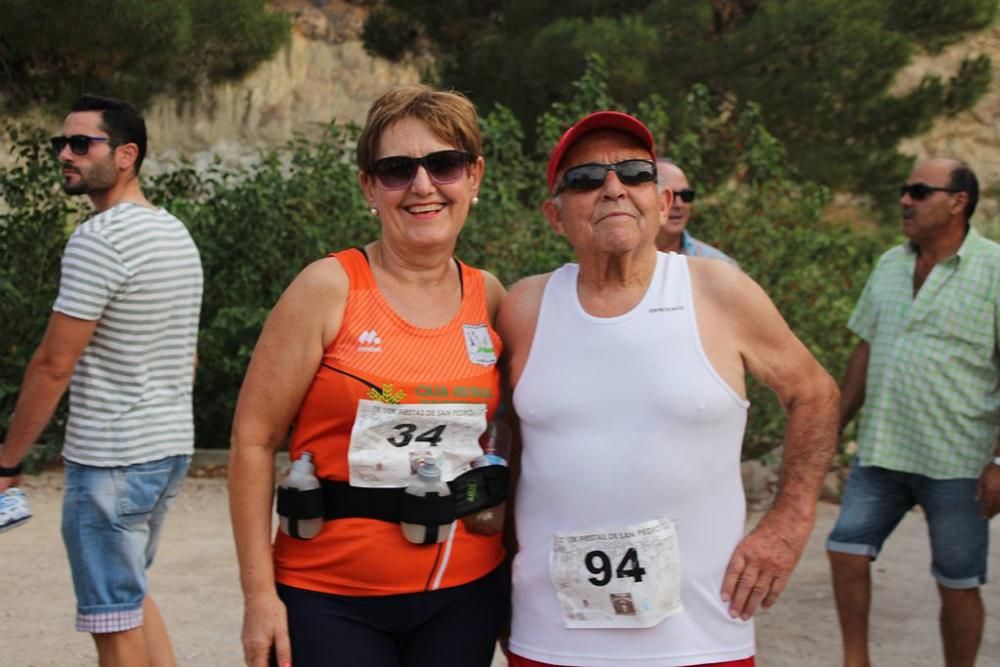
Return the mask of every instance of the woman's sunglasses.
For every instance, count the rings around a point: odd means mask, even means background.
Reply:
[[[567,170],[554,194],[557,195],[564,190],[587,191],[597,189],[603,185],[609,172],[614,171],[621,182],[626,185],[635,185],[655,181],[657,176],[656,166],[652,161],[641,159],[630,159],[611,164],[590,163],[577,166]]]
[[[64,148],[68,145],[73,154],[79,156],[83,156],[87,154],[92,143],[97,142],[106,142],[110,140],[108,137],[98,137],[78,134],[69,136],[54,136],[49,140],[53,154],[57,156],[62,152]]]
[[[963,190],[951,188],[931,186],[921,182],[906,185],[900,186],[900,196],[908,195],[914,200],[920,201],[925,199],[934,192],[942,191],[950,193],[956,193]]]
[[[455,183],[463,176],[466,165],[474,159],[471,153],[458,150],[444,150],[427,154],[423,157],[395,156],[385,157],[374,162],[371,172],[384,189],[397,190],[408,188],[415,179],[418,167],[423,166],[432,182],[439,185]]]

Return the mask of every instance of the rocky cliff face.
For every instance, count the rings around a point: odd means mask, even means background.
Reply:
[[[182,155],[202,164],[218,154],[225,164],[251,160],[259,147],[284,143],[298,133],[307,135],[320,133],[332,121],[362,123],[371,101],[384,89],[394,84],[419,82],[421,74],[414,63],[394,63],[370,56],[363,49],[360,34],[366,10],[342,0],[311,2],[283,0],[271,4],[294,14],[295,22],[291,43],[242,81],[213,87],[185,100],[159,99],[146,112],[151,148],[150,170],[155,172],[160,165]]]
[[[952,157],[967,161],[978,175],[982,194],[978,211],[974,219],[977,226],[995,238],[1000,238],[1000,114],[1000,25],[995,25],[950,47],[940,54],[918,57],[898,76],[897,85],[904,88],[916,85],[925,72],[932,72],[944,78],[954,75],[963,57],[988,54],[993,64],[993,80],[988,91],[974,107],[951,118],[941,117],[926,134],[903,141],[900,150],[919,159],[930,157]]]
[[[936,73],[944,79],[954,75],[962,59],[970,55],[989,54],[993,65],[993,82],[990,89],[974,108],[950,118],[940,118],[928,133],[904,142],[901,149],[920,158],[950,155],[969,161],[986,180],[1000,184],[1000,118],[997,114],[1000,109],[1000,24],[950,47],[940,54],[920,56],[898,76],[897,85],[902,88],[914,86],[925,73]]]
[[[916,85],[925,73],[935,73],[945,79],[955,74],[962,59],[984,53],[990,56],[993,68],[993,79],[990,89],[974,107],[951,118],[945,117],[939,118],[931,129],[921,136],[906,140],[899,146],[902,151],[919,159],[930,157],[954,157],[968,162],[976,172],[980,180],[983,197],[976,217],[977,223],[991,233],[1000,232],[1000,114],[1000,25],[996,25],[950,47],[940,54],[919,56],[898,76],[896,84],[900,90]]]
[[[359,37],[367,10],[365,0],[272,0],[271,4],[296,16],[291,43],[241,82],[216,86],[185,100],[159,99],[147,111],[151,148],[148,171],[155,172],[182,154],[202,165],[217,156],[230,165],[252,160],[259,148],[284,143],[297,133],[318,134],[331,120],[363,122],[366,109],[377,94],[392,84],[418,82],[421,74],[416,63],[394,63],[366,54]],[[978,221],[1000,230],[1000,32],[1000,25],[976,34],[936,55],[921,55],[896,78],[899,91],[916,85],[925,72],[936,72],[944,78],[953,75],[964,55],[989,53],[993,61],[994,81],[991,89],[975,107],[952,118],[940,118],[927,134],[902,142],[901,150],[916,157],[953,156],[968,161],[981,177],[984,197]],[[55,129],[60,119],[46,119]]]

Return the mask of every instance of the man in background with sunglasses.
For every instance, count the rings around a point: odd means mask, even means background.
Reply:
[[[657,184],[660,189],[670,189],[673,194],[672,204],[655,240],[657,249],[663,252],[676,252],[690,256],[718,259],[736,265],[735,260],[716,248],[693,237],[686,229],[690,219],[692,205],[696,197],[696,191],[691,187],[684,171],[673,161],[660,157],[656,160],[657,174]]]
[[[919,504],[928,523],[932,555],[931,569],[941,598],[940,626],[947,667],[974,665],[984,628],[984,609],[979,587],[986,582],[989,520],[1000,511],[1000,363],[1000,245],[986,239],[969,225],[980,193],[977,178],[967,164],[951,159],[932,159],[919,163],[901,188],[902,230],[908,240],[881,256],[847,325],[861,339],[851,356],[843,379],[840,415],[842,429],[864,405],[858,433],[858,455],[844,491],[840,515],[827,542],[847,667],[868,666],[868,620],[871,597],[870,564],[905,513]]]
[[[63,393],[70,387],[70,407],[62,455],[66,466],[62,529],[77,598],[76,629],[93,634],[101,666],[175,665],[164,622],[147,590],[146,570],[152,562],[167,506],[185,476],[193,449],[192,388],[203,279],[199,253],[184,224],[165,210],[152,205],[143,195],[137,175],[146,152],[146,130],[143,118],[130,104],[87,94],[76,100],[51,146],[60,165],[66,194],[88,196],[98,212],[74,230],[63,254],[59,290],[46,331],[27,368],[10,425],[0,452],[0,492],[16,483],[21,473],[21,462],[50,419]]]
[[[542,207],[549,224],[571,244],[579,262],[517,282],[503,302],[497,319],[522,440],[514,505],[518,550],[513,563],[511,667],[547,665],[658,667],[662,665],[748,667],[754,665],[753,613],[776,602],[812,530],[819,489],[836,445],[837,386],[787,326],[765,293],[748,276],[725,262],[658,252],[654,243],[674,194],[657,186],[652,134],[638,119],[608,110],[586,116],[563,135],[549,160],[548,183],[551,195]],[[748,370],[772,387],[788,410],[780,488],[773,507],[744,538],[745,500],[739,461],[748,408],[744,378]]]

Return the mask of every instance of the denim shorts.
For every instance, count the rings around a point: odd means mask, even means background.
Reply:
[[[190,464],[190,455],[168,457],[156,461],[120,467],[95,467],[66,462],[62,525],[62,535],[68,555],[77,602],[76,630],[97,633],[119,632],[142,626],[142,608],[147,588],[146,569],[151,565],[168,504],[177,493]]]
[[[986,582],[989,535],[988,521],[982,517],[980,503],[975,498],[978,482],[975,478],[939,480],[916,474],[893,471],[882,468],[855,465],[850,474],[844,491],[840,515],[827,540],[826,547],[830,551],[876,558],[884,542],[908,511],[918,504],[923,510],[927,521],[932,553],[931,573],[942,587],[957,589],[975,588]]]

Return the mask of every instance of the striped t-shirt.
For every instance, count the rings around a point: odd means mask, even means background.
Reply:
[[[63,452],[64,459],[80,464],[104,467],[129,465],[192,452],[194,438],[192,412],[193,367],[202,294],[203,277],[199,253],[184,224],[166,211],[123,202],[80,224],[69,239],[62,260],[60,287],[53,309],[68,316],[98,322],[92,338],[76,366],[70,387],[70,411]]]

